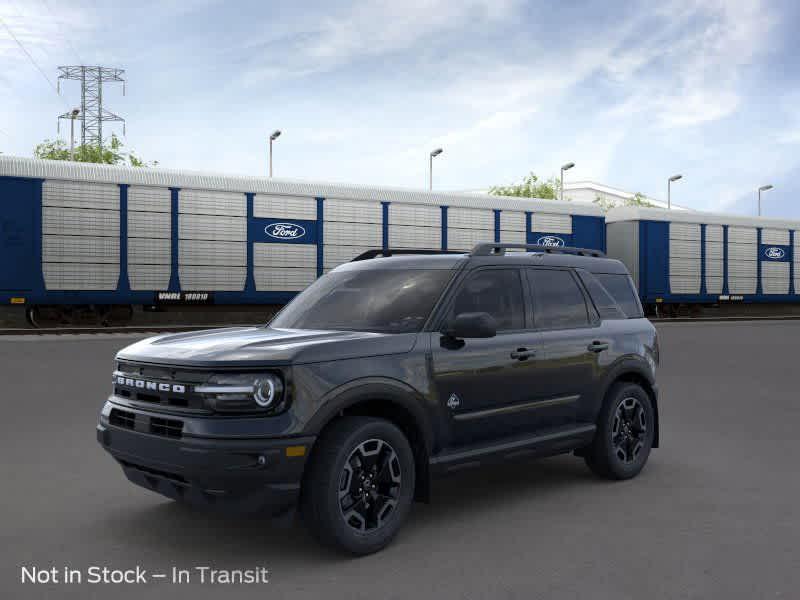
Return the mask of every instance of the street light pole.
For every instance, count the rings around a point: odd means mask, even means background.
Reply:
[[[681,174],[677,174],[675,175],[674,175],[668,179],[668,210],[671,209],[671,183],[680,179],[683,177]]]
[[[564,181],[564,172],[574,167],[576,163],[572,162],[568,162],[561,167],[560,172],[560,200],[563,201]]]
[[[269,136],[269,177],[271,178],[273,175],[273,143],[281,134],[281,130],[276,130]]]
[[[761,203],[761,195],[763,191],[765,191],[769,190],[773,188],[773,185],[769,184],[765,185],[758,188],[758,216],[761,216],[762,211],[761,208],[762,204]]]
[[[70,133],[70,161],[74,161],[74,122],[76,118],[80,113],[80,108],[74,108],[70,113],[71,132]]]
[[[439,155],[443,152],[443,148],[438,148],[430,152],[429,159],[429,190],[432,190],[432,170],[433,158]]]

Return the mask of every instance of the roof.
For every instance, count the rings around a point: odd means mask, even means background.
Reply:
[[[120,184],[213,190],[281,195],[353,199],[475,208],[602,216],[603,212],[599,207],[585,204],[561,203],[549,200],[527,199],[497,196],[482,196],[471,194],[349,184],[200,172],[47,160],[7,156],[0,156],[0,176],[98,182]]]
[[[517,265],[532,266],[537,265],[581,268],[593,273],[628,273],[623,263],[616,259],[569,254],[538,252],[512,252],[502,255],[472,256],[468,253],[458,254],[445,254],[433,252],[428,255],[397,255],[350,262],[339,266],[335,270],[390,269],[419,269],[423,268],[444,269],[454,268],[468,260],[471,263],[482,265]]]
[[[627,191],[608,185],[586,180],[588,181],[584,181],[564,182],[564,188],[565,192],[577,190],[590,190],[609,195],[617,196],[624,199],[631,199],[635,197],[636,193]],[[667,208],[667,202],[649,196],[643,195],[644,200],[655,205],[657,208]],[[692,210],[686,207],[678,205],[672,202],[672,210]]]
[[[728,214],[693,211],[673,211],[653,208],[639,207],[621,207],[612,209],[606,214],[606,221],[610,223],[622,221],[632,221],[643,220],[673,222],[759,227],[783,229],[800,229],[800,221],[752,216],[741,216]]]

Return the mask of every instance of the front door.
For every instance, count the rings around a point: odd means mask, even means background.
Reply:
[[[486,312],[495,318],[499,330],[494,338],[453,340],[437,332],[431,334],[431,344],[434,378],[438,396],[450,427],[450,446],[464,445],[532,430],[536,423],[532,405],[539,397],[536,381],[540,363],[538,358],[539,336],[528,327],[522,274],[518,268],[480,268],[468,274],[456,292],[447,311],[446,323],[457,314],[471,312]]]

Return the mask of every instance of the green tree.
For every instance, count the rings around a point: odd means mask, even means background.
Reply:
[[[523,178],[521,183],[507,186],[494,186],[489,189],[489,194],[505,196],[547,199],[558,199],[560,196],[560,181],[554,177],[544,181],[540,181],[538,176],[531,172]]]
[[[647,201],[645,196],[641,192],[637,192],[630,198],[626,198],[621,203],[618,201],[598,194],[593,202],[599,205],[602,210],[606,212],[612,208],[620,206],[657,207],[652,202]]]
[[[110,143],[102,147],[88,144],[75,147],[74,156],[74,161],[115,165],[122,164],[128,164],[135,167],[149,167],[158,165],[158,161],[146,162],[131,151],[123,151],[123,144],[116,135],[112,134]],[[41,159],[58,160],[70,160],[70,149],[63,140],[47,140],[37,145],[34,150],[34,156]]]

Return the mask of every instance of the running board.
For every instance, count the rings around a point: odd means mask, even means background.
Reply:
[[[525,456],[547,456],[571,451],[587,444],[592,440],[596,428],[595,424],[582,424],[577,426],[556,429],[538,435],[521,437],[516,436],[487,444],[464,446],[447,449],[430,459],[429,463],[432,471],[441,473],[480,465],[485,463]]]

